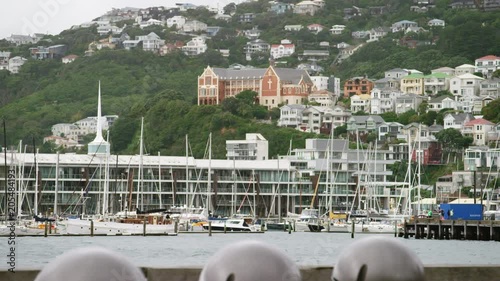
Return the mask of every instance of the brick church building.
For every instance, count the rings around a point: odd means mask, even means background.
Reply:
[[[208,66],[198,78],[198,105],[213,105],[220,104],[226,97],[233,97],[243,91],[248,90],[254,91],[259,94],[257,102],[261,105],[271,108],[277,107],[281,104],[303,104],[307,99],[308,95],[316,89],[308,73],[304,70],[281,68],[276,68],[272,65],[267,68],[248,68],[244,67],[222,68],[213,68]]]

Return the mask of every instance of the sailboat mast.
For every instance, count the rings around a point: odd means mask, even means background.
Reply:
[[[191,187],[189,183],[189,176],[188,163],[189,159],[188,142],[188,136],[186,133],[185,138],[185,145],[186,163],[185,168],[186,186],[186,192],[188,192],[186,198],[186,206],[189,208],[191,205],[190,197],[192,196],[192,192]]]
[[[17,185],[18,187],[17,196],[18,194],[17,203],[17,214],[18,218],[21,214],[22,202],[22,197],[23,193],[22,190],[22,186],[23,172],[24,168],[23,167],[25,160],[24,158],[23,163],[18,162],[18,168],[17,166],[18,171],[18,175],[17,179],[18,183]],[[19,153],[22,153],[22,140],[20,140],[19,145]],[[22,155],[26,155],[25,153]]]
[[[231,196],[231,216],[234,216],[236,211],[236,207],[235,203],[236,199],[236,176],[235,159],[235,155],[233,155],[233,169],[232,174],[233,178],[233,182]]]
[[[140,144],[139,168],[138,181],[138,191],[136,203],[136,209],[140,208],[139,207],[139,198],[141,202],[140,206],[142,210],[144,210],[143,193],[143,183],[142,179],[143,171],[142,172],[143,166],[143,129],[144,117],[142,117],[141,120]]]
[[[5,119],[3,120],[4,144],[4,173],[6,176],[6,180],[7,178],[8,173],[7,158],[7,145],[6,130],[6,126]],[[8,182],[9,181],[5,180],[5,195],[4,216],[6,222],[8,219]]]
[[[330,160],[332,155],[333,137],[333,129],[331,129],[330,132],[330,136],[328,148],[327,157],[327,172],[326,176],[327,182],[327,189],[329,192],[328,206],[329,216],[334,212],[332,212],[333,198],[333,191],[331,175],[331,165]]]
[[[158,153],[158,176],[159,192],[158,197],[159,195],[159,208],[161,209],[163,208],[162,199],[162,195],[161,182],[162,178],[161,171],[161,155],[159,150]]]
[[[359,148],[359,132],[357,128],[356,129],[356,144],[357,150],[356,148],[357,156],[357,168],[359,175],[358,173],[357,182],[357,187],[356,192],[358,199],[358,205],[357,207],[359,211],[361,208],[361,199],[360,188],[360,184],[361,172],[360,174],[361,169],[360,165]]]
[[[209,158],[208,173],[207,192],[207,209],[209,212],[210,215],[211,203],[211,167],[212,149],[212,133],[210,133],[209,136]]]
[[[408,193],[408,214],[410,215],[412,214],[412,210],[411,203],[412,202],[411,197],[412,189],[411,168],[412,154],[411,137],[410,132],[408,132],[408,180],[409,184]]]
[[[36,157],[38,153],[38,148],[35,148],[35,145],[33,145],[34,149],[34,153],[35,171],[35,184],[34,203],[34,214],[37,215],[38,215],[38,178],[39,176],[38,163],[36,159]],[[34,143],[34,138],[33,141]]]
[[[58,191],[59,173],[59,152],[57,152],[56,168],[55,175],[55,185],[54,202],[53,211],[54,215],[57,214],[58,200]]]
[[[418,188],[417,190],[418,194],[418,198],[417,211],[418,209],[417,215],[419,215],[421,210],[421,198],[420,194],[421,184],[421,156],[422,158],[421,151],[421,135],[422,137],[421,129],[421,123],[419,126],[419,130],[418,149],[417,156],[418,178]]]

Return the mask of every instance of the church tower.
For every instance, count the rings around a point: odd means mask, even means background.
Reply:
[[[94,140],[90,143],[88,145],[88,155],[109,155],[110,153],[110,144],[106,141],[103,138],[102,133],[102,129],[101,106],[101,91],[100,82],[99,80],[98,99],[97,124],[96,129],[96,136]]]

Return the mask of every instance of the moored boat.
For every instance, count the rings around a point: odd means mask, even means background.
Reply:
[[[235,231],[256,232],[261,231],[261,225],[255,224],[252,223],[252,219],[238,218],[233,218],[225,220],[218,220],[210,221],[209,224],[204,224],[203,227],[204,230],[209,230],[210,226],[212,231]]]

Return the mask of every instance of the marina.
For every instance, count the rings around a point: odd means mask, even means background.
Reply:
[[[225,245],[244,240],[257,240],[272,244],[282,249],[303,269],[303,280],[330,280],[331,270],[337,261],[338,254],[347,246],[371,234],[356,234],[353,240],[349,233],[329,233],[293,232],[269,231],[262,234],[243,232],[214,233],[211,237],[207,232],[199,233],[180,233],[176,236],[86,236],[22,237],[17,237],[18,251],[18,264],[16,276],[31,273],[21,280],[34,280],[34,274],[57,256],[77,246],[82,247],[99,246],[114,250],[128,257],[137,265],[148,271],[148,280],[166,280],[167,275],[169,280],[196,280],[201,268],[214,253]],[[429,280],[495,280],[493,273],[498,274],[500,268],[497,254],[500,249],[500,244],[493,241],[431,240],[394,238],[401,241],[416,253],[423,262],[430,277]],[[15,276],[5,271],[5,261],[0,267],[0,280],[9,280]],[[377,234],[392,238],[394,234]],[[0,243],[5,244],[5,238],[0,238]],[[486,276],[493,276],[488,279],[480,279]],[[457,279],[460,275],[465,279]]]

